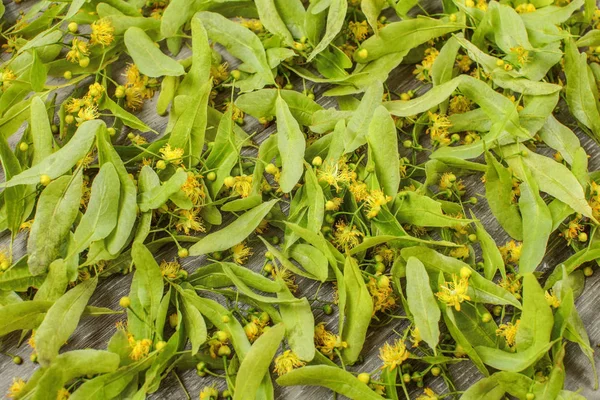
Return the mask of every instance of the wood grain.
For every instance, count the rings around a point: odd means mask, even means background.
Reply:
[[[112,315],[84,319],[62,351],[83,348],[105,349],[109,339],[114,332],[116,323],[125,319],[125,315]],[[19,335],[10,335],[0,341],[0,349],[4,354],[19,355],[26,361],[20,366],[14,365],[9,356],[0,355],[0,393],[6,390],[14,377],[29,378],[37,366],[29,361],[31,350],[26,344],[18,345]],[[567,374],[566,389],[578,391],[589,399],[600,399],[600,393],[593,391],[593,375],[589,362],[574,344],[569,344],[567,348],[565,365]],[[378,348],[404,331],[408,327],[404,319],[393,319],[384,326],[369,329],[362,363],[351,367],[352,371],[369,372],[378,370],[381,364],[378,358]],[[575,304],[586,327],[593,347],[600,341],[600,320],[597,316],[600,290],[600,272],[586,280],[585,291]],[[491,214],[483,196],[485,192],[478,176],[465,177],[467,197],[476,196],[480,201],[471,208],[500,246],[509,239]],[[120,297],[128,294],[131,276],[116,275],[101,281],[91,301],[92,305],[106,307],[119,310],[118,302]],[[600,147],[583,133],[569,116],[565,105],[561,104],[559,118],[576,132],[589,156],[589,171],[600,169]],[[564,240],[554,233],[548,245],[548,251],[540,270],[545,274],[572,254]],[[329,399],[334,397],[330,391],[313,387],[280,388],[276,386],[276,399],[284,400],[309,399]],[[190,396],[195,399],[204,386],[215,384],[221,390],[225,389],[224,381],[206,377],[198,377],[194,370],[182,371],[179,375]],[[482,377],[469,360],[450,367],[450,373],[459,390],[463,390]],[[412,66],[402,65],[392,73],[387,83],[389,90],[398,93],[404,92],[417,86],[412,77]],[[148,396],[153,399],[186,399],[186,394],[174,376],[170,375],[163,382],[158,392]],[[155,110],[156,97],[148,102],[138,116],[158,132],[163,132],[168,118],[157,116]],[[255,138],[259,143],[275,131],[274,124],[266,129],[252,118],[246,117],[244,127],[247,132],[258,132]],[[298,296],[313,296],[318,286],[315,282],[300,278],[297,282],[300,288]],[[315,89],[316,100],[325,108],[336,106],[335,99],[320,96],[329,87],[319,84]],[[264,259],[264,248],[257,246],[254,255],[246,265],[259,272]],[[428,376],[424,383],[439,393],[447,390],[441,378]],[[326,316],[319,309],[315,309],[315,322],[326,322],[331,329],[335,328],[336,315]],[[202,267],[204,259],[190,257],[182,261],[184,268],[190,272]],[[25,253],[26,236],[22,233],[14,244],[14,255],[18,258]],[[176,257],[176,250],[173,245],[156,256],[158,260],[171,260]],[[331,299],[333,289],[328,285],[320,290],[320,299]],[[423,391],[410,384],[411,399],[417,397]],[[10,1],[7,5],[7,15],[16,15],[16,6]],[[9,244],[9,236],[5,234],[0,239],[0,248]],[[297,90],[302,90],[302,82],[294,81]],[[13,147],[19,135],[11,137]],[[236,61],[225,55],[226,59],[234,65]],[[402,310],[397,310],[398,316],[403,314]],[[252,155],[251,151],[245,150],[245,154]],[[148,139],[157,139],[149,134]],[[122,132],[122,139],[128,132]]]

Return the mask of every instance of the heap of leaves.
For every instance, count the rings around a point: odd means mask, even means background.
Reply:
[[[10,241],[27,240],[27,253],[18,258],[7,245],[0,259],[0,337],[20,330],[39,366],[27,382],[16,377],[8,395],[17,399],[140,399],[158,390],[165,376],[194,367],[200,377],[223,377],[222,394],[213,386],[204,387],[199,399],[274,399],[273,371],[279,386],[302,385],[323,386],[352,399],[417,398],[503,399],[506,394],[522,399],[583,399],[581,395],[563,389],[565,344],[574,341],[590,360],[597,387],[592,347],[574,304],[600,252],[596,229],[600,215],[600,173],[587,171],[588,158],[575,133],[552,115],[562,98],[583,132],[600,141],[600,110],[597,83],[600,79],[600,12],[591,0],[441,1],[441,14],[426,16],[415,0],[224,0],[212,1],[74,0],[70,2],[27,2],[17,21],[3,23],[4,61],[0,68],[0,158],[6,178],[0,200],[0,230],[10,232]],[[130,293],[119,302],[128,317],[119,323],[105,350],[87,349],[60,352],[83,316],[122,312],[87,305],[99,282],[113,274],[133,272]],[[539,271],[551,233],[561,234],[574,254],[543,276]],[[483,201],[511,240],[499,246],[467,206]],[[397,94],[385,84],[389,74],[401,65],[414,64],[413,90]],[[363,349],[367,332],[389,330],[388,322],[401,317],[408,323],[379,349]],[[472,361],[483,377],[463,393],[464,384],[450,379],[450,365]],[[158,263],[153,256],[163,246],[177,246],[179,258],[202,256],[183,269],[177,259]],[[298,285],[312,281],[334,289],[335,297],[300,297]],[[156,133],[134,113],[151,108],[151,114],[169,115],[165,130]],[[272,132],[258,146],[242,125],[252,116]],[[486,196],[466,198],[463,176],[483,180]],[[261,274],[244,266],[249,257],[267,247]],[[378,353],[381,368],[366,372],[359,362],[370,350]],[[325,109],[315,101],[315,92],[336,100],[339,107]],[[436,377],[448,386],[445,395],[437,395],[428,385]]]

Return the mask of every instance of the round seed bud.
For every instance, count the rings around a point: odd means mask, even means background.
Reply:
[[[79,66],[82,68],[87,68],[89,66],[90,62],[90,61],[89,57],[84,57],[79,60]]]
[[[159,351],[163,350],[167,345],[167,342],[163,341],[158,341],[155,346],[156,350]]]
[[[69,32],[74,33],[76,33],[78,30],[78,24],[76,22],[72,22],[68,24],[68,28]]]
[[[72,124],[74,121],[74,116],[70,114],[69,114],[65,116],[65,122],[68,124]]]
[[[592,267],[588,266],[583,269],[584,276],[585,275],[587,277],[591,277],[593,275],[594,271]]]
[[[360,373],[357,377],[358,380],[365,384],[369,384],[371,376],[367,373]]]
[[[40,184],[42,184],[44,186],[50,185],[51,179],[48,175],[44,174],[45,175],[41,175],[40,180]]]
[[[220,330],[215,333],[215,337],[218,341],[223,342],[227,341],[229,337],[227,333],[224,331],[223,331]]]
[[[225,178],[224,182],[225,186],[227,186],[229,188],[233,187],[233,186],[235,183],[235,178],[231,176],[229,176]]]
[[[587,233],[583,232],[580,232],[578,236],[578,240],[581,242],[586,242],[588,240],[588,236]]]
[[[477,235],[475,234],[470,234],[468,237],[469,241],[474,242],[478,241],[477,240]]]
[[[466,279],[467,279],[471,276],[472,272],[470,268],[466,267],[462,267],[460,270],[460,274],[461,278]]]
[[[333,201],[329,200],[325,203],[325,206],[326,210],[331,211],[335,210],[336,209],[336,205]]]
[[[278,169],[274,164],[270,163],[265,167],[265,172],[272,175],[276,174],[278,171]]]
[[[437,377],[438,376],[441,374],[441,368],[437,367],[434,367],[431,369],[431,373],[432,375]]]
[[[25,142],[21,142],[19,145],[19,150],[23,152],[25,152],[29,149],[29,145]]]
[[[502,313],[502,306],[497,305],[493,307],[492,312],[494,316],[500,316]]]
[[[484,313],[481,318],[482,322],[487,323],[491,321],[492,319],[492,315],[489,313]]]
[[[402,379],[404,383],[410,383],[411,379],[411,375],[408,373],[406,373],[402,375]]]
[[[331,315],[333,312],[333,308],[328,304],[327,304],[323,306],[323,312],[327,315]]]
[[[227,315],[223,315],[221,318],[223,323],[229,323],[231,320],[229,316]]]
[[[229,346],[225,345],[219,347],[218,354],[220,356],[227,356],[231,355],[231,350]]]
[[[125,296],[119,300],[119,305],[123,308],[129,308],[131,304],[131,301],[129,297]]]
[[[312,165],[317,167],[322,165],[323,160],[322,159],[320,156],[316,156],[318,157],[313,158],[312,163]]]
[[[65,71],[63,75],[64,79],[68,80],[72,79],[72,72],[70,71]]]
[[[124,86],[120,85],[116,87],[115,92],[115,97],[119,99],[124,98],[126,94],[126,90]]]
[[[241,72],[238,70],[234,70],[229,74],[233,77],[232,78],[236,80],[240,79],[241,75]]]
[[[365,60],[368,56],[368,52],[367,49],[363,49],[365,48],[358,50],[356,54],[357,54],[357,58]]]
[[[535,398],[535,394],[530,392],[526,394],[526,400],[534,400]]]
[[[375,264],[375,268],[374,266],[376,272],[381,274],[385,272],[386,268],[384,263],[379,262]]]
[[[161,170],[167,169],[166,168],[167,166],[165,161],[163,160],[158,160],[156,164],[156,169]]]
[[[21,365],[23,363],[23,359],[19,356],[14,356],[12,360],[14,364],[19,365]]]
[[[217,175],[216,174],[214,171],[212,171],[207,174],[207,179],[210,181],[212,181],[216,180]]]
[[[188,249],[184,248],[180,248],[178,251],[178,255],[181,259],[182,258],[188,257],[189,253]]]

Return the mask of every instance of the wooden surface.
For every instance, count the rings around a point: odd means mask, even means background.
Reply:
[[[125,320],[125,314],[83,318],[79,326],[63,350],[86,348],[105,349],[118,321]],[[17,347],[19,335],[10,335],[0,342],[0,351],[20,356],[26,361],[20,366],[12,364],[11,357],[0,355],[0,395],[5,392],[14,377],[29,378],[37,366],[29,361],[31,350],[26,344]],[[565,361],[567,390],[578,390],[589,399],[600,399],[600,391],[593,392],[593,376],[589,362],[574,344],[568,344]],[[384,326],[370,328],[363,352],[364,363],[351,367],[351,371],[366,372],[377,371],[381,364],[378,358],[378,348],[405,330],[408,323],[401,319],[393,319]],[[575,304],[587,329],[593,348],[600,342],[600,319],[598,315],[598,298],[600,294],[600,271],[587,279],[584,292]],[[471,208],[500,246],[509,239],[490,213],[484,197],[484,190],[478,176],[473,175],[465,178],[467,190],[466,198],[476,195],[481,201]],[[108,307],[118,310],[119,298],[128,294],[131,276],[116,275],[101,281],[91,301],[91,305]],[[547,273],[573,253],[555,231],[548,244],[548,253],[539,269]],[[276,386],[276,398],[281,400],[310,399],[333,399],[332,392],[321,388],[307,387],[280,388]],[[582,133],[568,116],[564,102],[558,118],[576,132],[590,157],[589,171],[600,169],[600,147]],[[224,379],[202,378],[197,376],[194,369],[178,374],[190,396],[195,399],[204,386],[214,384],[221,390],[226,389]],[[469,360],[450,367],[450,372],[458,390],[464,390],[482,377]],[[391,74],[387,84],[390,91],[400,93],[418,86],[412,79],[413,66],[402,65]],[[170,375],[163,382],[159,391],[148,397],[155,399],[186,399],[186,394],[174,376]],[[158,132],[162,132],[168,119],[155,114],[155,98],[137,115]],[[256,141],[260,142],[274,132],[274,124],[265,129],[252,118],[247,118],[243,127],[248,133],[257,132]],[[312,281],[300,278],[296,281],[300,288],[297,295],[312,298],[318,285]],[[264,248],[257,246],[247,266],[257,271],[261,268],[264,258]],[[325,108],[336,106],[335,99],[320,96],[328,87],[320,85],[315,88],[316,100]],[[181,262],[185,269],[191,272],[205,265],[202,257],[190,257]],[[428,376],[424,383],[439,393],[446,391],[442,377],[434,378]],[[315,322],[327,321],[329,329],[336,330],[335,315],[328,317],[317,309],[315,313]],[[14,255],[16,259],[25,253],[26,236],[22,233],[14,245]],[[176,248],[167,246],[157,257],[157,261],[173,259],[176,255]],[[331,299],[332,287],[328,285],[320,290],[320,298]],[[0,235],[0,248],[8,245],[9,235]],[[417,397],[423,391],[411,385],[411,398]],[[15,5],[5,1],[9,15],[15,15]],[[551,154],[548,149],[540,148],[541,153]],[[302,82],[296,82],[296,89],[302,89]],[[19,135],[11,137],[13,147]],[[402,309],[397,309],[396,314],[403,315]],[[600,357],[596,356],[596,361],[600,363]],[[123,138],[128,132],[122,132]]]

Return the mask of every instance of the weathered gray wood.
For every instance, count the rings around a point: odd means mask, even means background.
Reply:
[[[102,317],[84,318],[63,351],[87,347],[104,349],[115,328],[116,322],[125,320],[125,315],[111,315]],[[25,360],[24,365],[14,365],[9,356],[0,355],[0,393],[6,390],[14,377],[29,378],[37,366],[28,361],[31,350],[26,344],[17,347],[18,335],[11,335],[0,342],[0,349],[4,354],[19,355]],[[393,319],[386,326],[369,330],[364,353],[364,362],[351,368],[354,372],[371,372],[377,370],[381,365],[377,351],[385,342],[396,338],[396,332],[402,333],[408,325],[403,319]],[[581,394],[590,399],[600,399],[600,393],[592,391],[593,381],[591,368],[587,360],[575,345],[567,345],[566,365],[567,377],[566,388],[570,390],[581,390]],[[586,327],[593,347],[600,341],[600,320],[597,316],[597,298],[600,291],[600,272],[587,279],[584,294],[575,302]],[[470,207],[500,245],[509,239],[490,213],[484,197],[485,191],[477,175],[465,178],[467,189],[466,197],[475,196],[480,199],[478,204]],[[115,275],[101,282],[90,304],[119,310],[118,300],[128,293],[131,276]],[[569,117],[566,108],[562,103],[559,118],[570,126],[577,134],[590,157],[589,164],[590,171],[600,169],[600,147],[584,134]],[[546,273],[572,254],[563,239],[554,232],[549,243],[542,270]],[[331,392],[320,388],[306,387],[280,388],[276,387],[277,399],[333,399]],[[221,390],[226,389],[224,381],[208,377],[198,377],[193,369],[180,373],[180,377],[191,397],[196,398],[204,386],[215,384]],[[463,390],[482,377],[468,360],[450,367],[451,375],[459,390]],[[412,79],[412,66],[402,65],[391,74],[388,85],[390,91],[401,93],[417,86]],[[158,392],[149,397],[157,399],[186,399],[183,389],[172,375],[164,380]],[[138,116],[159,132],[163,131],[167,121],[166,117],[157,116],[155,110],[156,97],[147,103]],[[254,137],[259,143],[275,131],[274,124],[265,129],[252,118],[246,118],[244,129],[248,132],[260,132]],[[313,296],[318,286],[315,282],[300,278],[298,296]],[[253,257],[249,260],[248,267],[259,271],[263,262],[264,248],[257,246]],[[335,107],[335,99],[320,96],[327,87],[320,85],[314,88],[317,101],[325,107]],[[181,263],[189,273],[203,266],[203,258],[189,257]],[[336,315],[327,316],[318,309],[314,311],[316,322],[326,322],[331,329],[335,330]],[[442,379],[428,376],[424,383],[439,393],[446,389]],[[19,257],[25,253],[25,235],[21,234],[14,245],[14,256]],[[170,260],[177,256],[174,246],[157,255],[158,260]],[[332,296],[332,286],[326,286],[320,290],[320,298],[330,300]],[[410,385],[411,398],[418,396],[422,390]],[[7,5],[9,14],[15,15],[16,8],[12,2]],[[7,245],[9,238],[6,234],[0,240],[0,247]],[[296,89],[302,89],[302,82],[296,81]],[[153,139],[152,134],[147,134],[148,139]],[[600,363],[600,356],[595,359]]]

